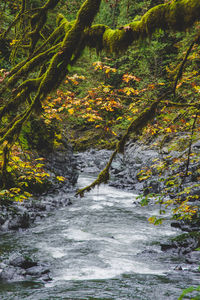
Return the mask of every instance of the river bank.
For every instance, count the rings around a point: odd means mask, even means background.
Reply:
[[[58,208],[65,207],[74,204],[73,197],[76,188],[73,186],[77,179],[78,174],[85,174],[91,176],[96,176],[105,166],[112,152],[109,150],[90,150],[76,154],[72,154],[72,148],[68,147],[68,152],[62,150],[51,155],[49,161],[51,165],[51,169],[63,176],[68,176],[68,181],[62,186],[56,186],[48,193],[43,195],[38,198],[27,201],[20,205],[16,204],[9,210],[2,211],[2,216],[5,212],[4,222],[2,222],[1,228],[3,236],[9,230],[22,232],[30,227],[34,223],[43,222],[50,215],[54,214]],[[150,149],[146,146],[138,144],[128,144],[124,156],[118,154],[111,167],[111,179],[108,186],[116,187],[119,191],[131,191],[136,195],[140,194],[147,183],[139,181],[137,175],[140,169],[151,165],[154,160],[161,157],[160,153],[154,149]],[[168,241],[166,237],[159,245],[161,251],[167,254],[177,262],[172,268],[178,271],[186,271],[197,272],[200,259],[199,252],[194,250],[200,246],[199,228],[197,223],[192,225],[173,221],[171,223],[167,216],[167,222],[177,228],[191,233],[186,233],[180,238]],[[49,266],[31,257],[27,261],[27,257],[20,253],[13,253],[12,251],[10,256],[1,262],[1,279],[8,281],[16,281],[29,278],[39,278],[42,280],[51,280]],[[138,199],[134,198],[130,204],[133,210],[140,211],[142,208]],[[143,254],[152,256],[154,249],[146,249]],[[150,210],[154,209],[154,202],[148,204]],[[147,216],[145,216],[146,210],[144,210],[144,217],[148,225]],[[33,261],[33,265],[29,266],[29,261]],[[24,268],[27,264],[29,267]],[[72,218],[68,215],[68,219]],[[158,185],[154,187],[157,189]]]
[[[160,246],[166,239],[176,237],[181,231],[170,226],[170,222],[156,227],[148,223],[147,217],[154,213],[159,214],[159,209],[151,204],[150,208],[132,205],[136,200],[136,195],[132,192],[126,192],[107,185],[103,185],[87,194],[84,199],[71,197],[72,205],[64,207],[54,211],[42,220],[38,220],[31,228],[21,231],[4,233],[0,241],[2,252],[1,256],[4,260],[15,263],[12,255],[16,253],[19,257],[16,259],[20,264],[20,257],[28,256],[38,266],[27,268],[23,272],[26,276],[20,277],[16,270],[14,279],[0,282],[0,296],[2,300],[24,299],[28,300],[61,299],[79,300],[86,299],[126,300],[130,299],[147,300],[153,299],[160,300],[168,299],[172,300],[177,299],[183,289],[191,285],[196,286],[199,282],[199,274],[193,265],[184,263],[182,257],[172,253],[161,251]],[[96,177],[82,173],[79,177],[77,188],[84,187]],[[27,274],[37,270],[38,267],[46,273],[39,277]],[[23,270],[20,266],[15,268],[18,272]],[[183,269],[179,270],[181,265]]]
[[[111,186],[122,189],[126,191],[132,191],[139,196],[142,192],[146,196],[149,192],[159,194],[164,187],[163,181],[159,181],[159,172],[154,171],[154,172],[148,179],[143,181],[139,180],[138,173],[145,169],[150,168],[155,161],[165,161],[166,159],[171,162],[178,157],[182,157],[188,150],[178,151],[169,151],[165,148],[165,152],[160,153],[156,148],[149,145],[145,145],[140,143],[135,143],[129,142],[126,147],[124,155],[117,154],[110,168],[110,179],[108,183]],[[182,234],[177,238],[171,240],[167,240],[160,245],[162,251],[172,253],[182,257],[185,264],[195,264],[195,268],[199,265],[200,259],[200,252],[195,250],[200,247],[200,219],[197,214],[191,221],[185,220],[174,220],[172,219],[170,223],[172,227],[181,229],[184,234]],[[80,171],[90,174],[99,173],[106,165],[112,152],[105,150],[91,150],[77,155]],[[200,190],[196,186],[198,176],[200,168],[200,159],[190,163],[188,170],[189,175],[186,179],[182,188],[189,186],[191,198],[187,205],[195,205],[199,207]],[[198,155],[200,151],[200,143],[198,142],[192,146],[192,151]],[[168,197],[173,199],[177,189],[172,187],[171,192]],[[132,205],[137,208],[141,206],[139,200],[135,200]],[[163,177],[167,179],[172,170],[167,169]],[[149,199],[148,206],[155,205],[153,200]],[[187,194],[182,194],[183,202]],[[184,266],[178,266],[179,270],[183,270]],[[180,167],[185,168],[184,163]]]

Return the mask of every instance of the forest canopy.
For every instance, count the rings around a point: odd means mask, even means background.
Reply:
[[[192,0],[156,1],[157,5],[151,4],[142,12],[138,1],[125,1],[127,9],[126,15],[127,21],[123,19],[123,24],[118,24],[120,1],[108,0],[104,1],[94,0],[77,1],[72,5],[60,0],[37,1],[25,0],[22,1],[3,1],[0,5],[1,19],[0,28],[1,74],[0,81],[1,85],[0,94],[0,129],[1,167],[0,184],[3,189],[13,187],[13,177],[9,163],[12,151],[19,140],[22,130],[30,119],[36,119],[43,114],[48,97],[55,93],[71,71],[72,67],[84,56],[88,48],[95,49],[96,53],[105,57],[115,57],[115,62],[120,64],[119,57],[124,57],[129,51],[129,61],[132,54],[132,64],[141,55],[144,43],[150,43],[156,35],[161,39],[166,39],[170,45],[178,44],[178,51],[174,51],[172,56],[174,59],[179,50],[181,59],[174,65],[168,66],[168,80],[165,73],[166,83],[160,82],[156,85],[136,89],[135,86],[142,81],[138,76],[123,74],[123,82],[127,84],[124,97],[128,97],[129,112],[133,111],[127,126],[120,138],[116,143],[116,147],[106,167],[99,175],[96,181],[78,193],[82,195],[98,184],[107,182],[109,178],[109,169],[113,160],[117,153],[123,153],[125,143],[132,133],[139,135],[147,129],[155,134],[159,134],[159,125],[161,133],[179,129],[170,127],[164,120],[160,126],[162,112],[166,112],[165,117],[171,114],[173,118],[172,123],[182,120],[188,124],[183,117],[184,113],[192,122],[186,128],[194,134],[195,129],[199,123],[199,47],[200,36],[199,32],[200,10],[200,0]],[[112,12],[112,25],[110,20],[106,23],[101,22],[106,15],[104,5],[110,5]],[[95,68],[104,70],[106,74],[114,73],[115,68],[109,67],[100,64]],[[150,98],[139,100],[141,93],[150,93]],[[193,70],[186,69],[188,59],[193,64]],[[155,115],[159,121],[150,128],[149,122],[155,120]],[[140,11],[139,15],[127,12],[136,8]],[[122,89],[118,89],[118,99],[122,98]],[[74,111],[72,96],[70,110],[72,115]],[[119,110],[123,108],[115,100],[114,104]],[[159,54],[161,43],[157,41],[157,50]],[[181,32],[181,38],[176,36],[175,32]],[[176,113],[170,112],[173,107]],[[137,55],[132,53],[138,49]],[[185,39],[181,46],[181,39]],[[95,117],[100,118],[98,112]],[[170,49],[165,52],[169,55]],[[62,100],[67,96],[61,96]],[[67,107],[61,107],[61,111]]]

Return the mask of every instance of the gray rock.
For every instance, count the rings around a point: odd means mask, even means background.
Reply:
[[[200,260],[200,251],[193,251],[189,253],[186,257],[186,262],[192,264],[199,264]]]
[[[192,145],[192,149],[194,152],[199,153],[200,151],[200,140],[198,141]]]
[[[46,274],[50,272],[50,271],[47,267],[41,266],[33,266],[33,267],[26,269],[26,274],[28,275],[40,277],[42,274]]]
[[[8,228],[12,230],[13,229],[24,228],[28,228],[30,225],[30,217],[28,213],[25,213],[21,215],[15,215],[14,218],[13,218],[9,221]]]
[[[5,222],[5,218],[2,216],[0,216],[0,225],[3,225]]]
[[[49,281],[53,280],[52,279],[49,274],[44,274],[43,276],[42,274],[41,280],[45,281],[45,282]]]
[[[6,281],[10,281],[14,279],[16,274],[16,268],[9,266],[5,268],[4,268],[1,273],[0,275],[0,279]]]
[[[199,234],[195,232],[193,232],[189,233],[183,234],[171,240],[171,241],[163,243],[161,243],[161,250],[169,252],[173,254],[184,255],[194,250],[200,246],[200,236]]]
[[[24,269],[28,269],[29,268],[37,265],[37,262],[33,261],[32,259],[24,256],[18,253],[14,253],[10,258],[9,260],[9,264],[15,267],[19,267]]]

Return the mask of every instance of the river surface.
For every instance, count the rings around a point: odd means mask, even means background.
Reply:
[[[165,241],[169,238],[178,234],[177,229],[171,228],[169,223],[158,227],[149,224],[147,220],[148,216],[158,214],[158,208],[153,206],[145,208],[133,204],[137,196],[132,193],[123,191],[107,186],[102,186],[87,194],[83,199],[72,198],[72,205],[56,210],[43,220],[39,221],[31,228],[25,231],[7,233],[1,236],[0,246],[4,256],[16,251],[29,253],[37,259],[48,264],[51,272],[52,281],[45,283],[38,281],[19,282],[6,284],[0,284],[0,299],[11,300],[32,300],[69,299],[92,300],[121,300],[126,299],[147,300],[175,300],[181,294],[181,290],[191,285],[198,285],[200,280],[199,275],[188,271],[177,271],[173,269],[181,262],[181,258],[172,257],[160,250],[159,242]],[[83,187],[93,180],[90,176],[80,175],[78,186]],[[53,197],[66,197],[63,191]]]

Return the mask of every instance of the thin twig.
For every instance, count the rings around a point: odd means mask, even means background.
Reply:
[[[191,136],[189,145],[187,157],[186,168],[184,176],[182,180],[181,185],[182,186],[185,181],[185,180],[188,175],[189,166],[190,162],[190,158],[192,146],[194,132],[196,124],[196,123],[198,116],[198,112],[195,116],[193,123],[191,132]]]
[[[185,56],[183,62],[182,62],[177,75],[176,78],[173,89],[174,98],[176,94],[176,90],[179,79],[182,77],[183,69],[187,61],[189,55],[192,50],[192,49],[194,45],[194,44],[199,43],[200,39],[200,35],[199,34],[191,44],[187,51]]]

